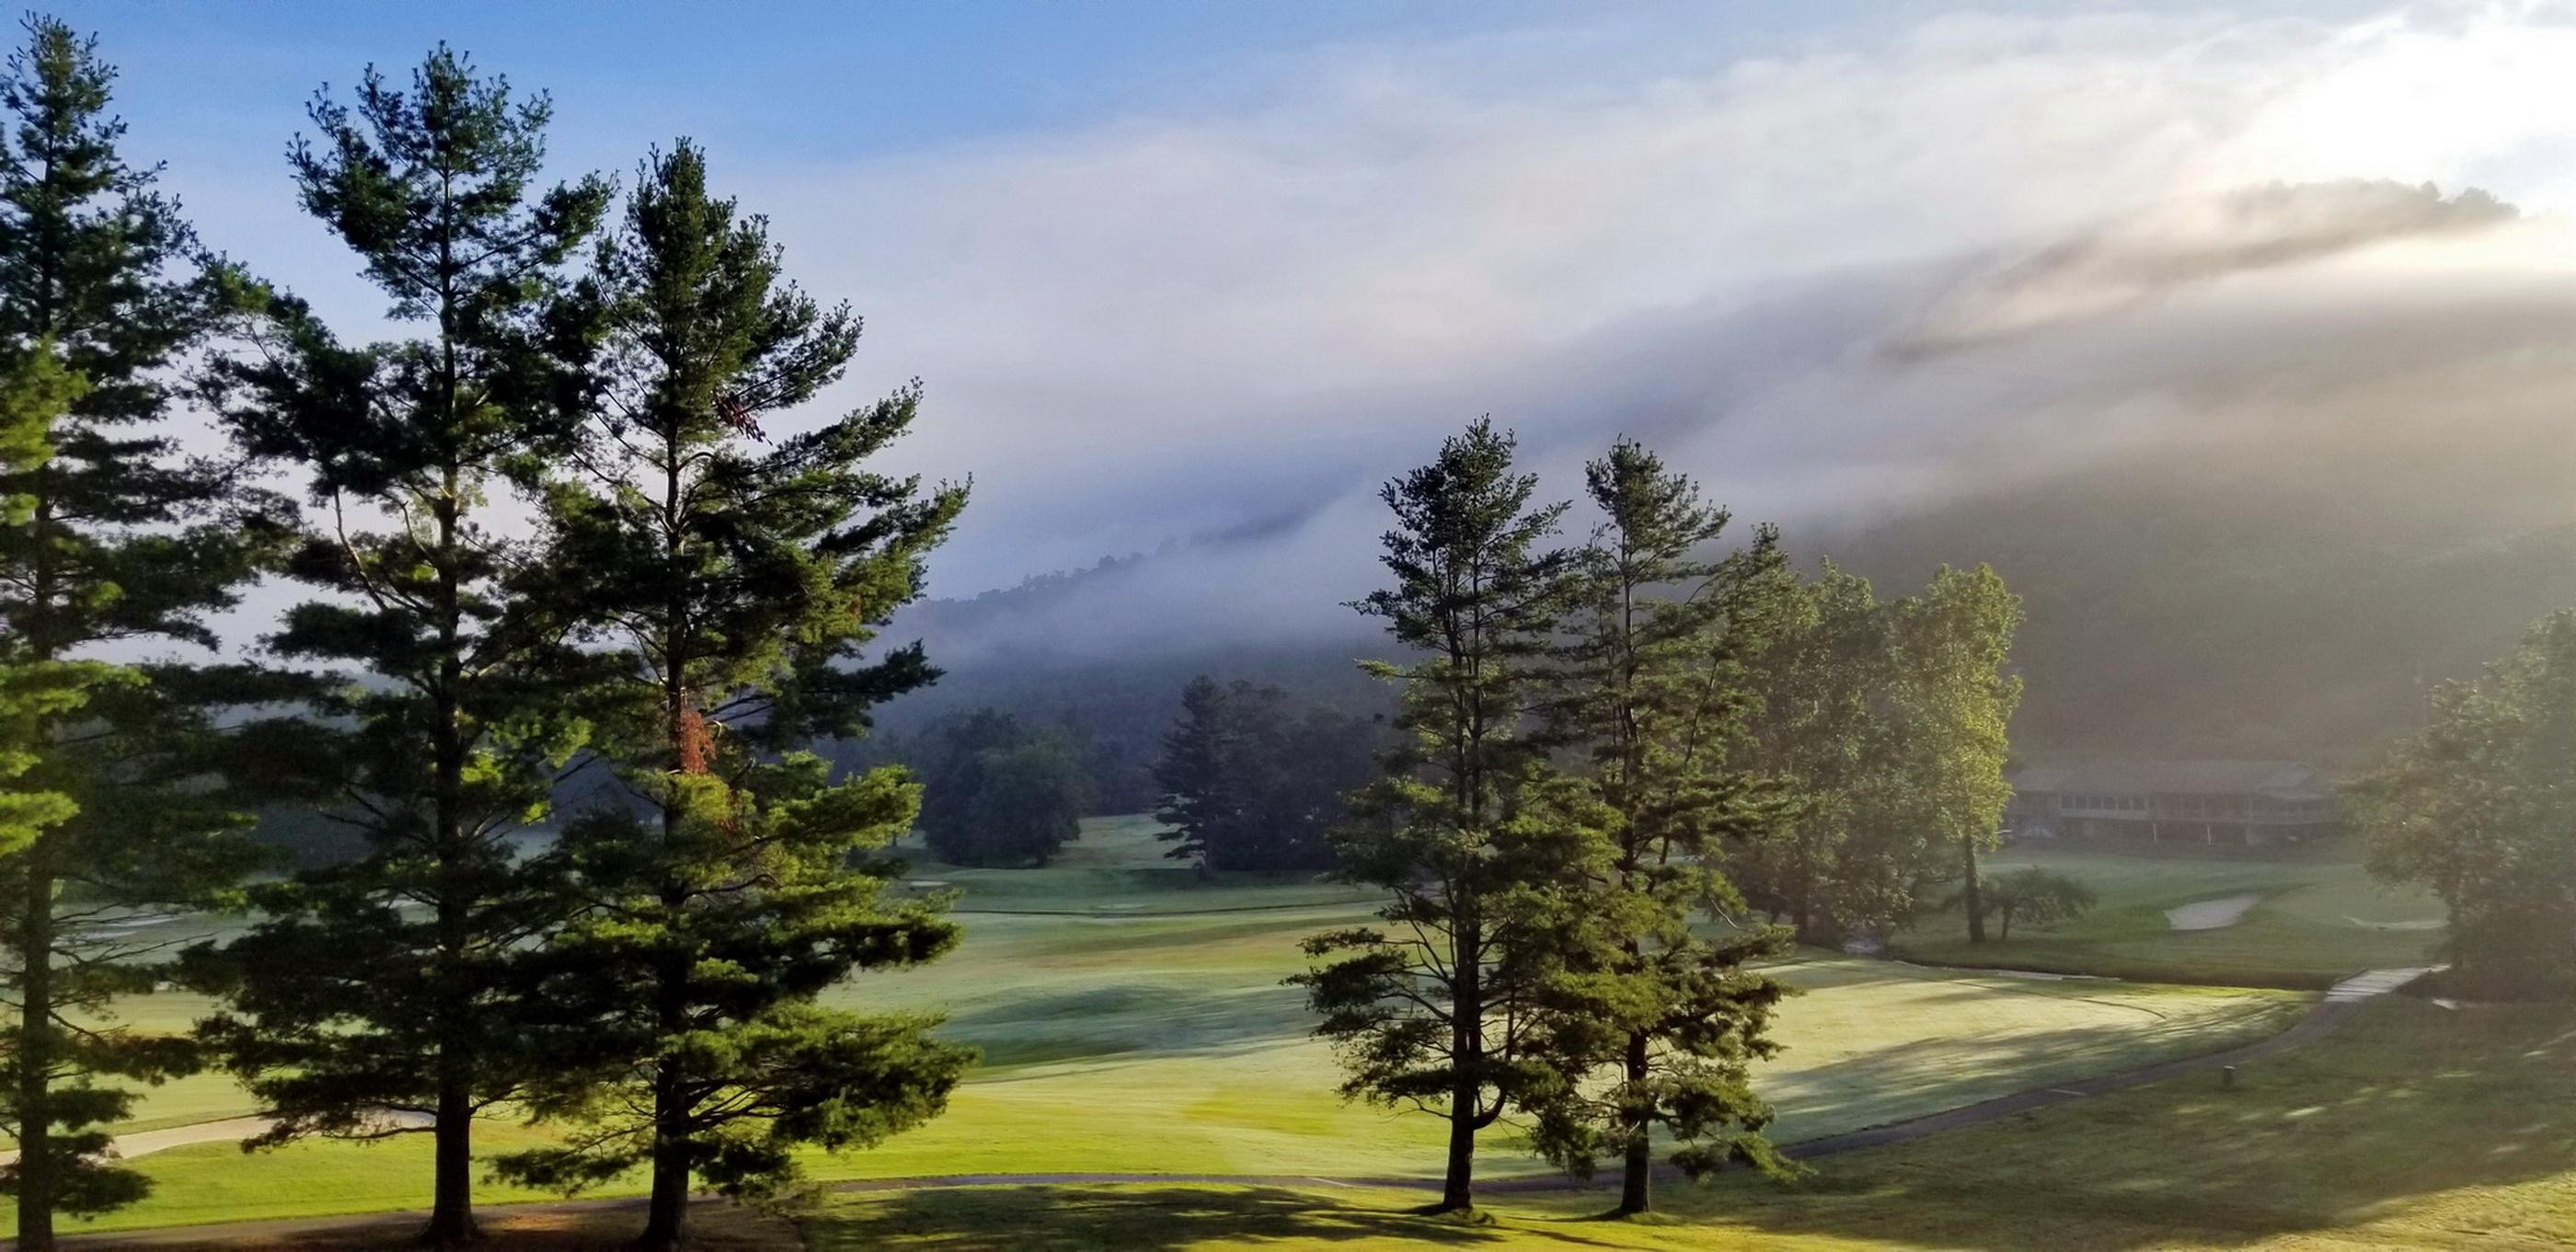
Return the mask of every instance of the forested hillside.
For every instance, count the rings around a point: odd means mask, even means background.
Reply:
[[[2028,687],[2014,726],[2016,751],[2027,757],[2114,755],[2285,757],[2349,767],[2418,717],[2426,683],[2470,674],[2549,607],[2576,601],[2576,525],[2528,527],[2479,519],[2475,510],[2396,509],[2377,493],[2268,474],[2263,466],[2193,464],[2180,457],[2139,462],[1953,501],[1863,528],[1783,535],[1793,562],[1810,566],[1823,555],[1881,582],[1918,582],[1938,563],[1990,562],[2029,605],[2015,655]],[[1386,695],[1351,663],[1384,650],[1355,616],[1348,635],[1285,642],[1165,641],[1114,656],[1050,648],[1042,637],[995,648],[884,714],[884,728],[899,738],[961,710],[990,706],[1073,726],[1093,744],[1104,805],[1138,807],[1145,771],[1192,675],[1253,679],[1355,711],[1381,707]],[[895,638],[924,635],[938,656],[943,635],[1007,636],[1002,625],[1165,557],[1139,555],[970,600],[936,601],[898,623]]]

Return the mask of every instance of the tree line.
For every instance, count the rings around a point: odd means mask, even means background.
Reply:
[[[149,1183],[101,1151],[142,1084],[213,1065],[236,1074],[275,1120],[259,1139],[433,1137],[431,1245],[473,1240],[474,1124],[500,1111],[560,1126],[555,1146],[497,1157],[501,1177],[573,1191],[641,1167],[652,1179],[641,1246],[679,1247],[691,1189],[765,1195],[794,1180],[799,1145],[862,1146],[937,1114],[972,1054],[931,1036],[935,1018],[826,1008],[817,995],[855,970],[931,961],[957,940],[938,898],[896,898],[883,848],[912,824],[921,789],[898,768],[837,775],[806,744],[863,731],[871,707],[936,677],[919,648],[867,649],[965,506],[965,489],[874,467],[919,413],[917,385],[787,435],[768,428],[842,377],[861,333],[856,315],[800,291],[760,217],[710,189],[706,153],[685,139],[643,157],[629,182],[544,176],[548,104],[440,46],[402,81],[368,70],[350,94],[316,93],[288,169],[303,209],[346,246],[400,330],[360,342],[198,241],[109,108],[115,75],[89,39],[37,16],[0,85],[0,709],[0,982],[16,1014],[0,1036],[0,1109],[20,1152],[0,1180],[18,1203],[18,1247],[51,1248],[54,1218],[130,1204]],[[210,621],[262,575],[308,589],[247,655],[215,662],[115,659],[178,644],[220,653]],[[260,878],[251,814],[280,804],[310,809],[356,853]],[[117,938],[116,917],[167,906],[250,908],[246,933],[176,953]],[[173,976],[220,995],[221,1009],[185,1039],[120,1026],[113,1002]],[[556,795],[577,768],[613,781],[577,805]],[[176,432],[182,410],[208,415],[217,446]]]

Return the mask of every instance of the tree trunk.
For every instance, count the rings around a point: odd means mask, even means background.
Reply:
[[[1473,1161],[1476,1135],[1474,1102],[1477,1094],[1476,1084],[1462,1075],[1452,1094],[1453,1109],[1449,1122],[1449,1139],[1441,1200],[1432,1212],[1468,1212],[1473,1207],[1472,1192]]]
[[[432,1216],[419,1241],[433,1247],[464,1246],[480,1238],[473,1216],[471,1140],[474,1091],[481,1048],[467,966],[473,930],[465,873],[464,776],[471,744],[461,708],[463,606],[459,573],[462,472],[452,464],[445,471],[443,496],[437,501],[440,658],[435,692],[433,830],[438,888],[434,1023],[439,1041],[435,1075],[437,1111]]]
[[[646,1225],[635,1246],[648,1252],[665,1252],[683,1247],[692,1165],[687,1127],[691,1111],[685,1089],[685,1075],[667,1051],[656,1062],[653,1097],[654,1135],[652,1153],[652,1183]],[[660,1039],[666,1050],[686,1022],[686,969],[667,956],[660,974],[660,1003],[657,1008]],[[677,892],[667,886],[663,894],[668,902]],[[668,809],[665,822],[675,820]]]
[[[19,937],[25,967],[20,988],[21,1018],[17,1040],[17,1133],[20,1152],[17,1167],[17,1247],[25,1252],[50,1252],[54,1247],[53,1213],[57,1174],[52,1135],[49,1082],[51,1025],[52,877],[48,863],[49,838],[40,836],[25,854],[26,885]]]
[[[1963,902],[1966,910],[1968,935],[1970,943],[1982,943],[1986,941],[1985,920],[1975,845],[1973,837],[1963,836],[1961,842],[1962,861],[1964,872]]]
[[[451,1068],[441,1076],[434,1140],[434,1193],[432,1214],[418,1241],[430,1247],[446,1248],[468,1245],[481,1239],[473,1213],[471,1131],[473,1112],[469,1081]]]
[[[1652,1158],[1651,1139],[1651,1116],[1645,1108],[1632,1106],[1623,1166],[1621,1198],[1615,1213],[1622,1216],[1642,1214],[1650,1211]],[[1646,1032],[1634,1032],[1629,1037],[1625,1065],[1625,1080],[1632,1095],[1643,1088],[1648,1078],[1649,1040]]]
[[[1452,1087],[1449,1111],[1449,1139],[1442,1197],[1434,1212],[1465,1212],[1473,1209],[1472,1184],[1482,1066],[1481,946],[1472,921],[1461,927],[1455,954],[1451,1026]]]
[[[683,1144],[657,1134],[646,1225],[634,1246],[643,1252],[671,1252],[684,1246],[685,1229],[691,1170]]]

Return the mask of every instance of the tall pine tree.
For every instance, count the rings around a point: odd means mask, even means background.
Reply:
[[[1583,554],[1579,602],[1560,670],[1559,726],[1593,766],[1569,819],[1599,826],[1610,850],[1563,939],[1569,967],[1543,999],[1544,1052],[1558,1068],[1559,1087],[1538,1105],[1535,1142],[1553,1160],[1585,1175],[1605,1151],[1623,1159],[1622,1215],[1649,1209],[1654,1133],[1661,1128],[1680,1146],[1673,1159],[1695,1175],[1732,1160],[1777,1169],[1782,1161],[1760,1134],[1770,1111],[1749,1087],[1749,1065],[1777,1051],[1765,1028],[1786,985],[1744,966],[1788,949],[1788,936],[1771,928],[1695,927],[1704,911],[1740,908],[1742,900],[1719,866],[1725,848],[1768,835],[1789,809],[1779,787],[1732,762],[1757,702],[1748,663],[1766,647],[1791,586],[1772,530],[1764,527],[1740,553],[1710,557],[1730,518],[1646,448],[1623,439],[1587,468],[1587,492],[1604,519]]]
[[[304,206],[350,246],[418,339],[345,347],[294,300],[274,303],[266,348],[225,370],[216,390],[244,447],[304,470],[320,522],[292,562],[292,573],[327,596],[295,607],[267,645],[284,658],[360,671],[313,697],[313,718],[265,727],[280,771],[304,766],[330,817],[363,838],[363,855],[259,890],[263,922],[204,967],[231,993],[230,1012],[206,1024],[275,1118],[267,1143],[313,1134],[364,1138],[425,1130],[436,1138],[429,1243],[472,1240],[472,1122],[520,1093],[523,998],[511,994],[514,967],[558,916],[558,898],[519,853],[520,836],[543,820],[554,777],[584,733],[567,711],[585,664],[528,545],[495,530],[496,492],[559,448],[581,390],[587,323],[555,274],[602,220],[611,192],[598,178],[540,189],[546,99],[520,99],[444,46],[427,56],[404,91],[369,69],[350,106],[318,94],[309,112],[319,139],[296,143],[291,160]]]
[[[99,1155],[134,1094],[102,1077],[158,1081],[192,1062],[184,1045],[117,1025],[110,1001],[151,986],[150,948],[124,941],[101,920],[152,903],[195,903],[228,883],[248,861],[247,817],[209,771],[218,748],[213,710],[245,693],[235,673],[179,663],[108,664],[101,645],[213,644],[206,617],[226,607],[283,534],[276,501],[241,481],[235,465],[184,455],[168,425],[186,358],[225,322],[241,283],[201,249],[151,169],[128,164],[117,150],[125,129],[108,111],[114,75],[90,42],[53,19],[32,18],[0,84],[9,129],[0,143],[0,365],[9,375],[10,464],[0,475],[0,661],[15,714],[6,739],[24,841],[0,861],[0,962],[15,1016],[6,1032],[0,1111],[20,1149],[3,1178],[18,1200],[19,1247],[51,1248],[56,1213],[92,1213],[140,1198],[148,1181]]]
[[[0,639],[0,785],[0,848],[0,856],[16,852],[77,812],[71,797],[59,791],[34,789],[19,781],[42,760],[43,730],[52,718],[77,710],[85,701],[85,663],[42,659],[24,653],[14,636]],[[0,498],[0,525],[13,529],[29,524],[37,502],[23,488],[31,485],[32,472],[51,461],[53,428],[83,389],[79,379],[65,370],[50,344],[40,342],[35,349],[0,367],[0,473],[16,490]]]
[[[1564,923],[1562,890],[1590,845],[1544,818],[1534,800],[1553,776],[1546,740],[1531,733],[1549,641],[1566,607],[1571,553],[1541,550],[1568,506],[1531,504],[1537,480],[1513,470],[1514,439],[1481,420],[1444,443],[1437,460],[1386,485],[1381,496],[1397,517],[1382,557],[1396,584],[1357,603],[1415,657],[1408,663],[1375,663],[1372,671],[1403,685],[1399,745],[1385,759],[1385,774],[1359,798],[1360,817],[1335,840],[1343,877],[1389,891],[1379,925],[1314,935],[1303,946],[1314,966],[1298,978],[1348,1071],[1345,1096],[1432,1112],[1449,1123],[1441,1212],[1471,1209],[1476,1138],[1549,1074],[1530,1054],[1532,1012],[1559,959],[1553,936]]]
[[[800,405],[843,374],[860,330],[846,306],[823,310],[784,279],[764,222],[707,193],[702,153],[685,142],[649,160],[599,270],[607,321],[600,416],[552,497],[558,567],[622,665],[600,700],[600,751],[633,801],[584,812],[562,834],[572,883],[588,911],[553,944],[556,1064],[532,1107],[573,1124],[566,1145],[505,1160],[508,1177],[571,1190],[645,1165],[652,1183],[642,1248],[680,1247],[693,1180],[741,1197],[768,1194],[795,1178],[797,1146],[860,1147],[937,1114],[972,1053],[929,1037],[935,1018],[824,1008],[816,997],[854,972],[928,961],[956,940],[937,899],[895,900],[884,893],[898,867],[880,852],[912,823],[920,789],[892,766],[836,781],[806,743],[863,731],[869,706],[935,678],[917,644],[868,659],[862,652],[891,611],[922,594],[926,553],[946,536],[966,493],[866,468],[915,418],[919,392],[910,388],[804,433],[769,441],[761,420]]]

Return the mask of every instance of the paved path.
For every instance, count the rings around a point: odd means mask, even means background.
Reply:
[[[2301,1045],[2334,1029],[2366,1000],[2395,991],[2440,967],[2371,970],[2337,983],[2303,1019],[2278,1034],[2239,1047],[2002,1096],[1895,1123],[1783,1145],[1788,1155],[1803,1159],[1903,1142],[2121,1090],[2250,1062]],[[358,1217],[309,1218],[65,1237],[62,1246],[89,1249],[285,1246],[298,1247],[358,1247],[402,1240],[428,1216],[423,1210]],[[855,1193],[985,1186],[1068,1186],[1138,1184],[1205,1184],[1304,1188],[1327,1187],[1438,1190],[1439,1180],[1418,1177],[1133,1173],[995,1173],[855,1180],[832,1184],[832,1190]],[[241,1138],[265,1126],[263,1118],[241,1118],[118,1138],[117,1147],[127,1157],[196,1142]],[[1615,1174],[1582,1184],[1552,1173],[1481,1181],[1476,1189],[1484,1194],[1521,1194],[1606,1188],[1615,1184]],[[492,1213],[567,1214],[642,1207],[638,1197],[487,1206]],[[0,1241],[0,1249],[14,1248],[14,1241]]]

